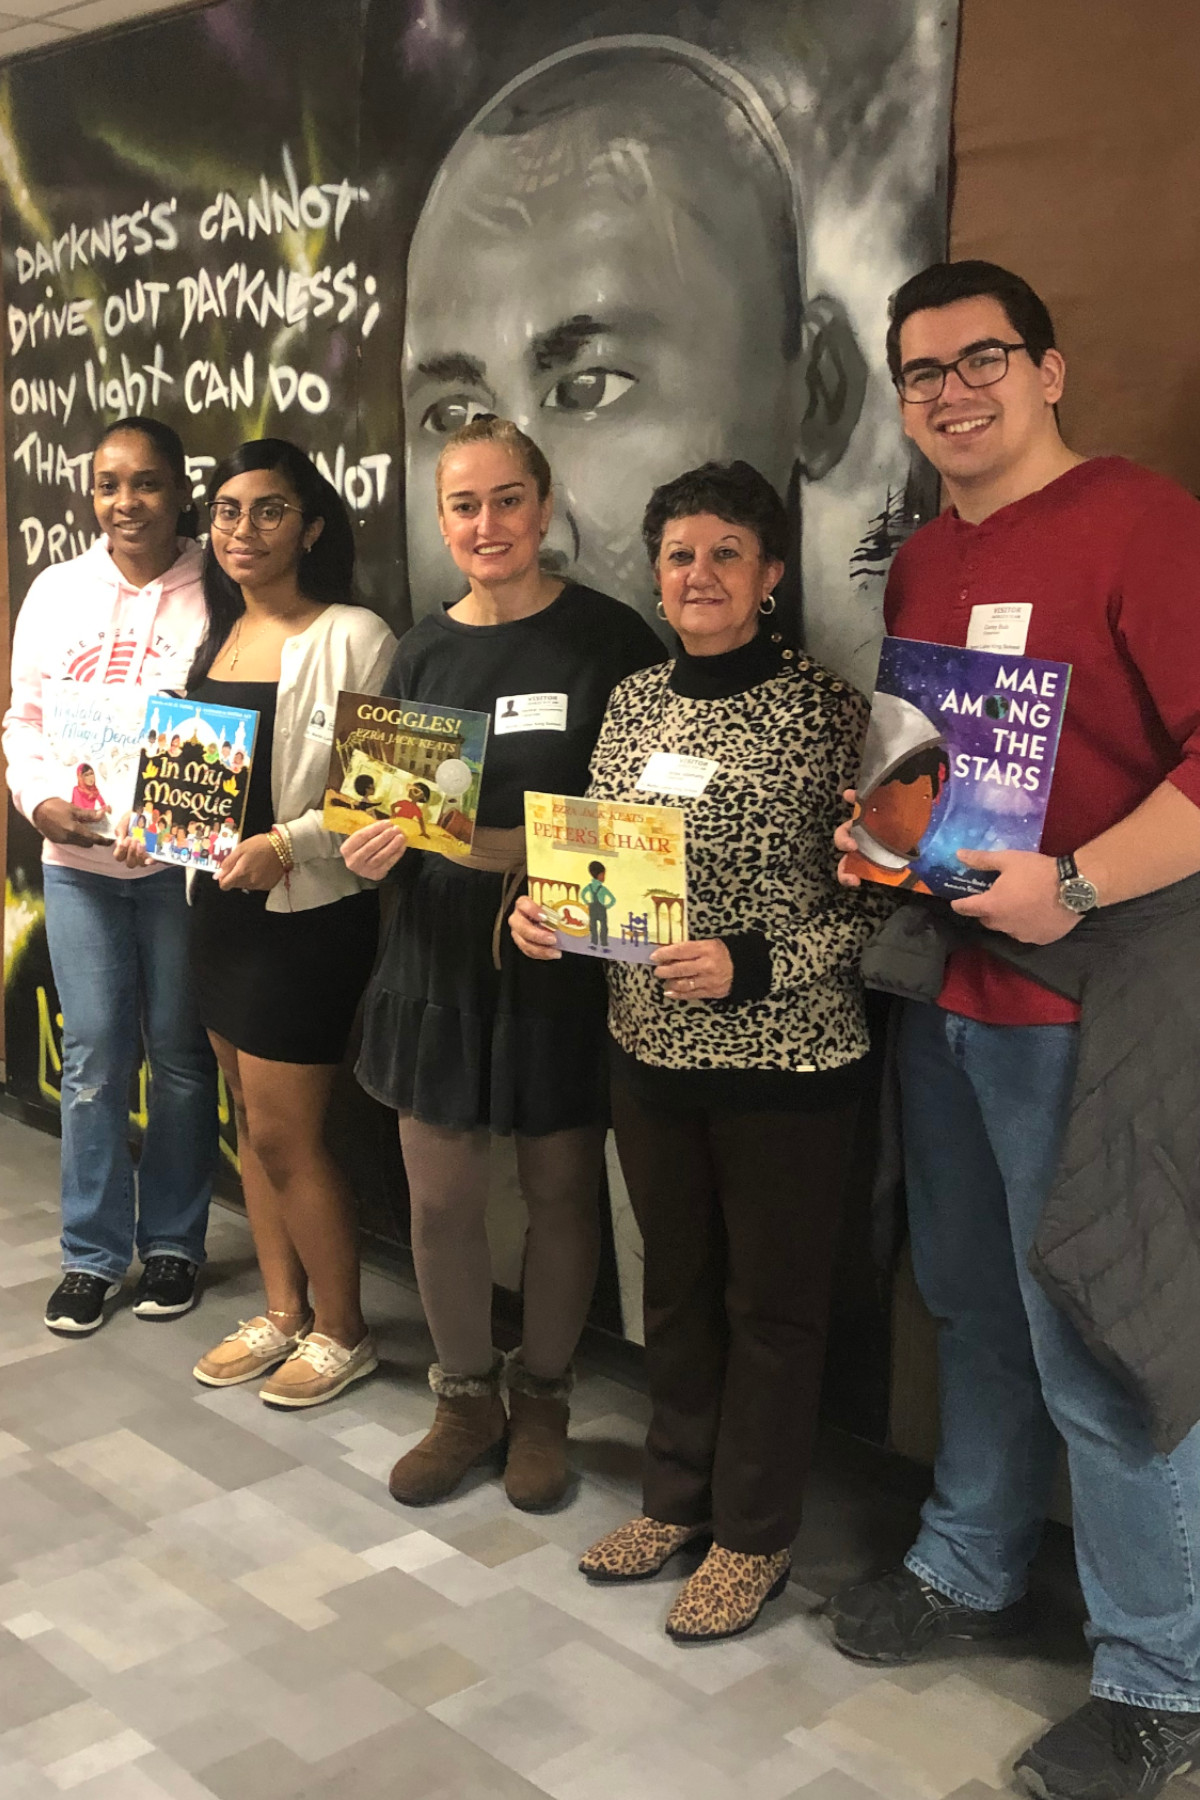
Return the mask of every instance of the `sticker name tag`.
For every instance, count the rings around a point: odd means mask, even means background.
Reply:
[[[665,793],[688,798],[701,796],[719,767],[719,762],[706,758],[658,752],[650,756],[636,784],[637,791]]]
[[[998,653],[1024,655],[1032,611],[1032,603],[979,604],[972,608],[965,648],[990,651]]]
[[[321,703],[313,708],[304,733],[305,739],[327,745],[332,745],[334,729],[335,709],[333,705]]]
[[[567,727],[568,696],[564,693],[542,693],[499,697],[495,703],[494,731],[497,736],[515,732],[542,731],[565,731]]]

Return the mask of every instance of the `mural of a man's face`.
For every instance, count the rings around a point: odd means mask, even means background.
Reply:
[[[653,618],[655,592],[640,539],[641,514],[654,486],[707,459],[746,458],[786,494],[797,461],[819,474],[840,454],[861,400],[860,361],[847,325],[827,301],[816,328],[805,330],[800,293],[800,252],[788,179],[735,103],[693,70],[665,61],[615,54],[542,74],[458,140],[431,191],[411,246],[404,359],[409,563],[414,615],[418,617],[460,597],[463,581],[443,548],[435,507],[433,466],[447,434],[483,410],[512,418],[542,446],[554,472],[556,512],[545,547],[547,564],[625,600]]]

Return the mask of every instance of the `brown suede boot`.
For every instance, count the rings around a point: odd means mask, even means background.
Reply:
[[[560,1378],[540,1378],[526,1370],[519,1348],[508,1356],[506,1370],[509,1400],[509,1444],[504,1483],[508,1500],[521,1510],[536,1512],[550,1509],[563,1498],[571,1478],[566,1456],[569,1416],[568,1399],[574,1382],[571,1368]]]
[[[429,1368],[430,1387],[438,1399],[434,1424],[423,1440],[396,1463],[388,1480],[391,1497],[406,1505],[425,1505],[450,1497],[473,1466],[491,1457],[502,1459],[509,1424],[499,1389],[504,1360],[498,1354],[491,1370],[484,1376],[459,1376],[448,1373],[436,1363]]]

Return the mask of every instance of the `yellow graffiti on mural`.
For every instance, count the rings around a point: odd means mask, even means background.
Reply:
[[[38,1090],[48,1102],[61,1108],[62,1057],[57,1033],[61,1033],[63,1024],[61,1012],[51,1016],[49,1000],[45,989],[39,985],[36,991],[38,1016]],[[233,1111],[223,1073],[218,1072],[218,1113],[221,1153],[236,1172],[241,1172],[236,1146],[236,1130]],[[130,1108],[130,1124],[143,1133],[147,1127],[150,1068],[144,1058],[138,1070],[136,1104]]]

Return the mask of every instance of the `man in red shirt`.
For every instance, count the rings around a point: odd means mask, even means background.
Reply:
[[[1094,1658],[1091,1701],[1042,1737],[1017,1763],[1017,1777],[1042,1800],[1147,1800],[1200,1754],[1200,1605],[1192,1566],[1200,1537],[1200,1427],[1168,1455],[1154,1449],[1139,1403],[1094,1356],[1028,1270],[1029,1253],[1055,1173],[1076,1065],[1078,1008],[980,948],[952,955],[937,1006],[905,1002],[900,1048],[906,1171],[914,1264],[923,1297],[940,1328],[941,1435],[933,1488],[915,1545],[899,1570],[837,1595],[829,1606],[838,1648],[863,1661],[905,1663],[943,1640],[1006,1636],[1024,1627],[1026,1577],[1044,1519],[1059,1434],[1066,1441],[1072,1481],[1076,1552]],[[1065,936],[1087,910],[1148,895],[1200,870],[1200,505],[1174,483],[1116,457],[1084,459],[1063,443],[1056,414],[1065,372],[1046,307],[1023,280],[987,262],[937,264],[907,282],[894,297],[887,349],[907,434],[941,474],[950,506],[898,552],[884,610],[893,635],[1069,662],[1073,670],[1041,852],[960,853],[965,864],[997,874],[987,893],[955,902],[954,910],[1024,942],[1046,944]]]

